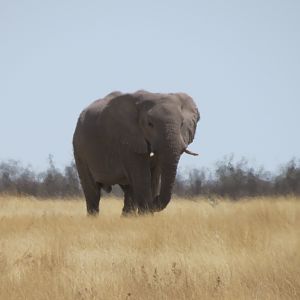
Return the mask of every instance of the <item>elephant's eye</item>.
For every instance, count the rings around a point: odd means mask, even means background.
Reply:
[[[153,123],[149,122],[148,121],[148,126],[152,128],[154,127]]]

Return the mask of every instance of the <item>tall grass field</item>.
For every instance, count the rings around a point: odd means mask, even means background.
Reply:
[[[165,210],[152,216],[134,217],[120,217],[123,202],[116,199],[105,199],[100,203],[101,211],[99,217],[87,217],[83,200],[43,200],[2,196],[0,200],[0,299],[106,299],[287,299],[300,299],[300,200],[293,197],[281,198],[260,198],[235,202],[200,199],[193,201],[173,200]]]

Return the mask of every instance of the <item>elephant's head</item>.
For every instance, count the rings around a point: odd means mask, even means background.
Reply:
[[[120,111],[120,103],[124,103],[121,107],[122,114],[118,116],[114,115],[114,119],[121,121],[125,115],[128,120],[121,123],[119,128],[124,134],[122,137],[124,143],[133,149],[133,151],[140,153],[146,153],[150,156],[154,155],[155,159],[159,160],[161,168],[161,187],[159,196],[154,201],[154,206],[153,210],[159,211],[166,207],[170,200],[173,185],[175,180],[178,162],[180,157],[183,152],[194,155],[198,155],[186,149],[188,145],[192,142],[194,138],[197,123],[200,117],[196,106],[192,98],[187,95],[182,93],[170,94],[156,94],[143,91],[140,91],[133,94],[125,94],[121,96],[122,102],[118,101]]]
[[[187,95],[182,93],[174,94],[155,94],[140,92],[140,102],[138,103],[139,119],[139,125],[147,142],[148,152],[155,155],[160,162],[161,168],[161,186],[160,195],[154,200],[154,210],[161,210],[166,207],[170,200],[173,185],[175,180],[177,168],[180,156],[184,152],[194,155],[198,155],[188,150],[187,146],[193,141],[197,123],[200,117],[196,106],[192,98]]]

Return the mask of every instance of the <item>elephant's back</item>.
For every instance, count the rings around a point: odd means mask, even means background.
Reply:
[[[111,101],[122,94],[121,92],[117,91],[116,91],[109,94],[103,98],[101,99],[96,100],[93,102],[82,111],[79,117],[79,120],[81,124],[87,124],[87,125],[93,122],[93,121],[96,122],[96,120],[109,103]]]
[[[73,138],[73,145],[74,151],[81,153],[86,152],[87,148],[90,148],[97,138],[99,134],[99,119],[102,113],[113,99],[117,97],[122,95],[122,92],[116,91],[109,94],[103,98],[94,101],[89,105],[80,113],[74,133]]]

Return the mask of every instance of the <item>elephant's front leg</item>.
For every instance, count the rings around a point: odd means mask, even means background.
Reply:
[[[138,208],[138,213],[141,214],[149,213],[152,208],[152,203],[153,201],[151,189],[151,177],[150,164],[148,158],[144,155],[137,155],[128,168],[128,172],[131,188],[132,186],[133,198],[133,202],[137,204]]]
[[[160,187],[160,183],[161,171],[159,165],[157,165],[151,168],[151,186],[152,196],[154,200],[158,195],[159,197]]]
[[[135,202],[134,204],[132,189],[130,185],[120,185],[120,186],[124,193],[124,206],[122,211],[122,215],[125,216],[131,215],[136,213],[136,209],[137,209]]]

